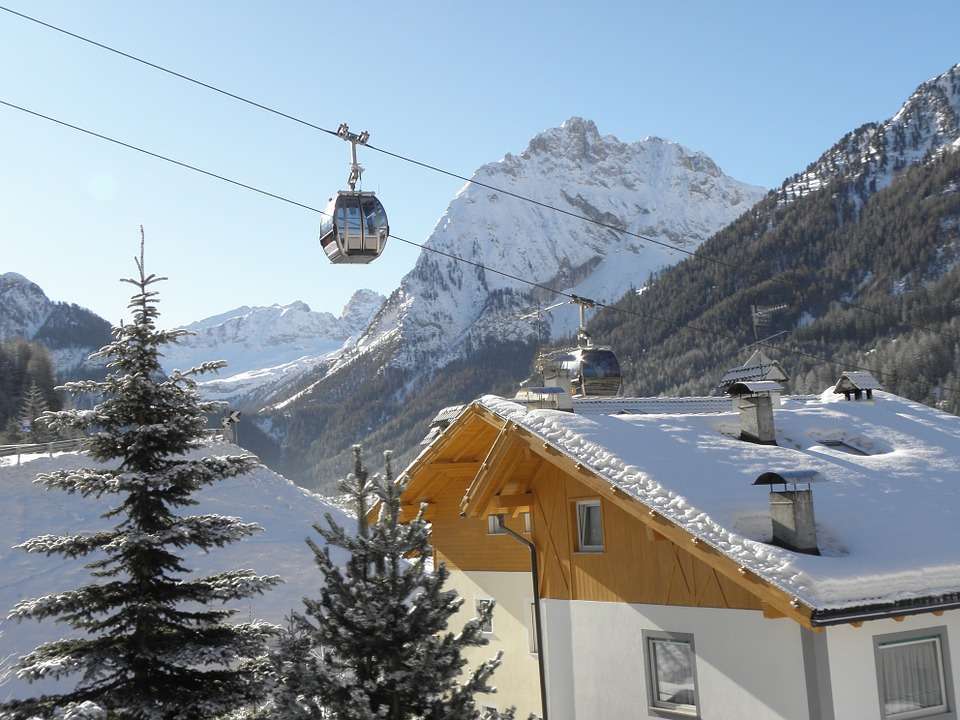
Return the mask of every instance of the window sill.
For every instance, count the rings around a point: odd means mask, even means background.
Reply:
[[[605,554],[605,549],[599,549],[597,550],[580,550],[574,551],[573,555],[582,556],[601,556]]]
[[[691,718],[695,719],[700,717],[698,710],[686,710],[653,706],[648,706],[648,714],[653,717],[672,719]]]

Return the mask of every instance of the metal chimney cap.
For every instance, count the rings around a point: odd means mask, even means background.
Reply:
[[[782,392],[784,387],[775,381],[764,380],[762,381],[747,381],[735,382],[728,387],[726,391],[730,396],[737,396],[764,393]]]
[[[809,469],[799,469],[797,470],[782,470],[766,472],[762,474],[754,481],[753,485],[769,485],[780,484],[787,485],[808,484],[827,481],[820,471]]]

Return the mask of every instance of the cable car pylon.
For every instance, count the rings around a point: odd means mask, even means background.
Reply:
[[[363,169],[358,160],[357,145],[367,145],[370,136],[369,132],[352,133],[346,123],[341,123],[335,134],[350,144],[351,152],[350,173],[347,180],[348,190],[341,190],[329,201],[320,224],[320,244],[329,260],[336,264],[346,263],[365,264],[373,261],[382,254],[389,236],[389,226],[386,211],[373,191],[357,190],[357,185],[361,182]]]

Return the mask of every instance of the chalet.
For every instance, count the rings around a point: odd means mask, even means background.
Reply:
[[[435,559],[451,569],[451,584],[466,600],[457,621],[467,621],[483,603],[496,602],[487,647],[478,649],[471,662],[503,649],[505,658],[486,704],[555,720],[703,717],[712,720],[875,720],[879,718],[957,718],[955,689],[960,677],[960,419],[874,388],[871,401],[846,401],[831,388],[819,396],[781,396],[768,377],[733,380],[728,397],[574,399],[574,412],[536,409],[488,395],[460,409],[405,471],[404,514],[411,518],[423,504],[432,528]]]

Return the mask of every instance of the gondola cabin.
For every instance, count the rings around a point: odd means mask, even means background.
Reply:
[[[370,263],[382,254],[389,234],[388,219],[383,206],[373,192],[344,190],[338,192],[336,197],[330,200],[320,224],[320,243],[329,260],[334,263]]]
[[[546,357],[541,360],[544,385],[562,387],[572,395],[587,396],[617,396],[620,392],[622,384],[622,373],[615,353],[608,347],[581,347]]]

